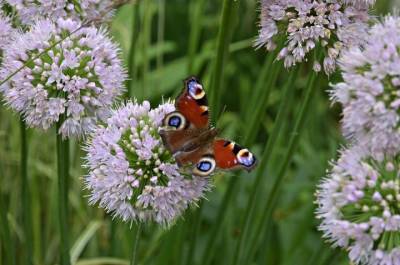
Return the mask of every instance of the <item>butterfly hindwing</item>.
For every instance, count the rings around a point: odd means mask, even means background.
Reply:
[[[217,167],[226,170],[239,168],[243,168],[249,171],[255,167],[256,163],[256,159],[254,155],[247,149],[242,147],[235,143],[231,141],[222,139],[216,139],[213,143],[213,152]]]

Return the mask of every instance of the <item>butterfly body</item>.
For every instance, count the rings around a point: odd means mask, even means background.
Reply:
[[[165,146],[174,156],[179,166],[194,165],[192,172],[193,174],[203,176],[208,176],[217,168],[228,170],[239,168],[243,168],[249,171],[256,165],[256,159],[251,152],[243,148],[231,141],[217,138],[218,130],[210,126],[207,98],[204,89],[198,80],[194,77],[190,77],[184,81],[185,85],[184,89],[180,96],[176,99],[176,111],[167,114],[163,122],[163,127],[159,132]]]

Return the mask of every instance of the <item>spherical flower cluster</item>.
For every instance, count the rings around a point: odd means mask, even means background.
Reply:
[[[347,4],[356,5],[367,5],[371,6],[375,4],[376,0],[345,0],[343,1]]]
[[[324,236],[333,242],[335,246],[346,248],[349,252],[349,257],[355,264],[374,265],[400,265],[400,156],[381,156],[375,157],[357,146],[343,152],[338,161],[334,164],[329,176],[321,184],[317,193],[317,201],[318,205],[317,216],[322,222],[319,228],[324,232]]]
[[[31,24],[37,20],[45,18],[49,19],[60,18],[71,18],[76,20],[107,19],[109,19],[112,15],[112,10],[109,10],[112,6],[113,1],[109,0],[82,0],[78,1],[70,0],[7,0],[5,1],[18,11],[18,16],[23,24]]]
[[[14,30],[13,30],[9,17],[5,16],[0,10],[0,52],[6,47],[11,40],[12,35]]]
[[[343,106],[343,128],[345,135],[352,139],[357,140],[362,145],[369,146],[372,152],[389,153],[397,154],[400,150],[400,38],[400,18],[394,17],[387,17],[383,23],[379,23],[370,28],[368,41],[362,49],[355,47],[343,53],[343,57],[340,60],[340,65],[344,81],[333,86],[332,94],[335,101],[340,102]]]
[[[98,119],[106,118],[108,109],[116,98],[123,93],[122,86],[126,76],[125,72],[118,57],[118,48],[111,41],[104,30],[92,27],[80,28],[80,24],[69,19],[59,19],[57,23],[46,20],[38,21],[28,33],[17,36],[15,41],[10,44],[4,55],[0,76],[2,80],[19,69],[23,65],[28,64],[0,88],[8,105],[23,115],[27,124],[31,127],[38,127],[46,130],[59,120],[61,114],[65,113],[66,119],[58,132],[65,137],[80,136],[89,131],[95,124]],[[38,59],[30,60],[42,53]]]
[[[168,225],[179,216],[189,205],[198,201],[209,187],[208,181],[205,177],[192,176],[180,171],[172,155],[163,146],[158,130],[165,115],[169,113],[175,109],[173,104],[167,103],[161,105],[155,109],[150,109],[150,103],[146,101],[140,104],[130,102],[113,112],[111,117],[107,121],[107,125],[97,127],[86,147],[87,155],[86,159],[89,173],[85,180],[87,188],[90,192],[90,204],[97,203],[115,216],[120,217],[125,221],[154,221],[162,225]]]
[[[314,71],[321,71],[321,62],[327,75],[335,71],[336,65],[336,61],[340,53],[343,49],[352,45],[356,45],[363,42],[363,36],[366,29],[365,23],[368,19],[367,9],[366,6],[360,5],[354,6],[346,5],[340,0],[325,1],[315,0],[261,0],[261,18],[259,36],[256,42],[257,47],[265,46],[269,51],[277,48],[281,49],[278,54],[277,59],[284,59],[284,65],[288,68],[302,61],[306,61],[311,57],[319,57],[309,53],[318,45],[322,46],[326,55],[322,61],[318,58],[314,58]]]

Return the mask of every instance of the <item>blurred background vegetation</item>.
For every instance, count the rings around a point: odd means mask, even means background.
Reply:
[[[191,74],[198,76],[207,89],[212,84],[217,47],[217,38],[221,23],[222,0],[142,0],[123,6],[118,10],[111,24],[111,36],[121,45],[121,53],[132,79],[126,83],[131,89],[128,96],[139,100],[148,99],[154,107],[163,100],[175,97],[181,90],[183,78]],[[341,77],[337,74],[328,78],[322,75],[317,77],[317,88],[311,102],[311,107],[304,124],[305,129],[295,150],[291,164],[285,174],[270,221],[260,236],[261,240],[258,245],[244,237],[241,247],[245,253],[253,253],[252,258],[238,264],[348,264],[345,254],[331,248],[321,238],[314,215],[314,189],[329,165],[329,160],[335,158],[342,143],[339,125],[339,106],[330,106],[327,90],[330,83]],[[252,45],[257,33],[259,3],[251,0],[237,0],[232,11],[232,18],[226,28],[231,37],[221,75],[220,101],[214,113],[214,124],[222,130],[221,135],[247,145],[260,157],[274,126],[279,104],[283,99],[283,86],[289,75],[280,62],[273,61],[272,67],[267,67],[268,53],[263,49],[255,50]],[[0,105],[0,264],[8,265],[7,255],[17,264],[23,264],[26,244],[33,243],[33,264],[57,264],[59,241],[57,221],[55,142],[54,132],[29,131],[29,185],[31,193],[31,211],[33,218],[33,237],[30,243],[22,229],[20,163],[19,117]],[[168,230],[152,224],[145,225],[139,244],[137,257],[139,264],[231,264],[236,253],[249,196],[254,192],[255,173],[235,172],[216,175],[213,179],[214,187],[199,207],[193,207]],[[136,226],[114,220],[102,210],[87,204],[87,191],[83,189],[83,152],[78,141],[71,144],[71,170],[69,200],[70,209],[71,257],[73,262],[80,265],[111,264],[129,264]],[[295,79],[290,99],[286,99],[284,122],[268,161],[258,161],[266,164],[260,193],[256,195],[254,217],[249,222],[249,234],[254,236],[265,212],[265,202],[275,181],[293,129],[294,117],[299,110],[299,102],[311,71],[310,65],[304,64]],[[257,114],[251,100],[257,88],[270,89],[261,105],[261,111]],[[385,14],[399,3],[379,0],[371,12],[375,15]],[[256,126],[252,126],[252,138],[245,140],[251,118],[256,120]],[[278,75],[274,84],[266,82],[275,68]],[[223,200],[228,188],[234,186],[228,201]]]

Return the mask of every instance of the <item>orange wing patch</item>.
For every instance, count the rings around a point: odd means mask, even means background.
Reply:
[[[187,120],[197,128],[207,128],[209,124],[208,111],[207,106],[197,104],[199,103],[194,99],[186,92],[179,97],[177,101],[177,109],[184,115]]]
[[[234,145],[236,145],[232,142],[229,142],[224,140],[216,140],[213,145],[214,151],[214,155],[217,167],[224,169],[228,169],[237,166],[239,163],[233,151]]]

